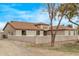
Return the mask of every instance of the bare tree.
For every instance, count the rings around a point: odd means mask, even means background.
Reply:
[[[53,27],[53,19],[55,18],[56,14],[55,3],[49,3],[47,4],[48,6],[48,10],[50,21],[51,34],[51,46],[54,46],[54,40]]]
[[[78,7],[79,9],[78,4],[72,4],[74,3],[70,4],[60,4],[59,6],[55,6],[58,4],[54,3],[49,3],[48,6],[48,10],[49,16],[51,23],[50,21],[51,29],[51,46],[54,46],[55,38],[58,31],[58,29],[60,25],[63,18],[64,17],[66,17],[69,21],[70,22],[74,24],[79,26],[79,24],[76,23],[71,20],[72,18],[78,16]],[[57,25],[55,33],[53,31],[53,19],[54,21],[56,16],[61,18],[57,20],[59,20],[59,21]],[[58,14],[58,15],[57,16],[57,14]]]
[[[51,22],[50,21],[51,29],[51,46],[54,46],[56,34],[57,34],[58,30],[59,27],[61,22],[64,15],[65,11],[63,8],[60,10],[60,7],[61,5],[54,3],[49,3],[48,6],[49,17]],[[59,17],[60,15],[60,18],[57,26],[55,30],[56,30],[54,34],[53,29],[53,19],[54,21],[57,15]],[[64,12],[62,12],[62,14],[58,11],[62,11],[64,10]],[[59,14],[59,15],[56,14],[60,13]]]

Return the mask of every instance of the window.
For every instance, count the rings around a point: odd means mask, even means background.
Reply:
[[[26,35],[26,30],[22,30],[22,35]]]
[[[47,35],[47,31],[45,31],[42,33],[46,36]]]
[[[38,31],[37,30],[36,35],[40,35],[40,31]]]

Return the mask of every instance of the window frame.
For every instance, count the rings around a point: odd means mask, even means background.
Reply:
[[[23,30],[21,31],[22,35],[26,35],[26,30]]]

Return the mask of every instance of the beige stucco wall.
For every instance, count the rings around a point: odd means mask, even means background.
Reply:
[[[74,35],[74,31],[70,31],[70,34],[71,36]]]
[[[43,31],[40,31],[40,36],[43,36]]]
[[[15,31],[16,33],[15,29],[14,29],[9,25],[7,25],[5,29],[4,30],[4,31],[7,35],[11,35],[13,33],[14,36],[16,34]]]
[[[78,30],[75,30],[75,34],[78,35],[79,35],[78,32]]]
[[[78,34],[77,30],[69,30],[71,31],[67,30],[62,30],[64,31],[59,31],[58,30],[57,35],[62,35],[69,36],[78,35]],[[48,35],[50,35],[50,31],[48,31]],[[70,35],[69,33],[70,31]]]
[[[58,30],[57,35],[65,35],[65,31],[59,31]],[[48,35],[51,35],[51,31],[48,31]],[[55,33],[55,32],[56,31],[52,32]]]
[[[36,30],[26,30],[26,36],[36,36]]]
[[[26,36],[36,36],[36,31],[34,30],[26,30]],[[16,36],[22,36],[22,30],[16,30]]]
[[[65,31],[65,36],[68,36],[69,35],[69,31]]]
[[[75,34],[76,35],[78,35],[78,31],[76,29]]]
[[[65,36],[70,36],[78,35],[76,30],[72,30],[68,31],[65,31]],[[70,31],[70,35],[69,34]]]
[[[8,36],[8,39],[11,40],[24,41],[25,42],[37,44],[46,43],[50,43],[51,41],[51,36]],[[56,36],[55,41],[56,42],[62,42],[71,41],[75,41],[79,39],[79,37],[77,36],[65,36],[61,35],[59,36],[60,35]]]
[[[37,36],[36,33],[38,31],[34,30],[26,30],[26,36]],[[38,36],[43,36],[43,31],[40,31],[40,35]]]
[[[30,43],[35,43],[36,39],[36,36],[8,36],[8,39],[11,40],[22,41]]]
[[[75,31],[73,30],[73,31],[59,31],[58,30],[57,35],[63,35],[67,36],[72,36],[74,35],[74,32],[75,32],[75,35],[77,35],[77,31]],[[36,30],[26,30],[26,36],[36,36]],[[16,30],[16,36],[22,36],[22,30]],[[44,31],[40,31],[40,35],[38,36],[43,36]],[[47,34],[50,35],[50,32]],[[69,32],[70,32],[70,35],[69,34]]]
[[[78,35],[78,34],[77,30],[71,30],[69,31],[65,31],[65,35],[67,36],[73,36]],[[69,34],[70,31],[70,35]]]
[[[22,36],[22,35],[21,31],[23,30],[16,30],[16,36]]]
[[[65,35],[65,31],[59,31],[58,30],[57,35]]]

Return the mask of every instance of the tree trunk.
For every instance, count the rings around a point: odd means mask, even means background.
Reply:
[[[51,46],[54,46],[54,42],[53,35],[54,37],[53,32],[53,27],[52,23],[53,25],[52,21],[53,21],[51,18],[51,24],[50,22],[51,28]]]
[[[53,24],[52,22],[53,20],[53,13],[52,15],[53,11],[49,10],[53,7],[48,3],[47,6],[48,4],[48,10],[50,21],[50,26],[51,38],[51,44],[50,42],[51,46],[54,46],[54,44],[53,41],[54,43],[53,36],[53,26],[52,28]],[[52,8],[52,10],[53,10],[53,9]]]
[[[53,44],[54,44],[57,32],[58,32],[58,29],[62,20],[62,16],[61,19],[60,19],[58,24],[56,28],[55,34],[53,36]]]

